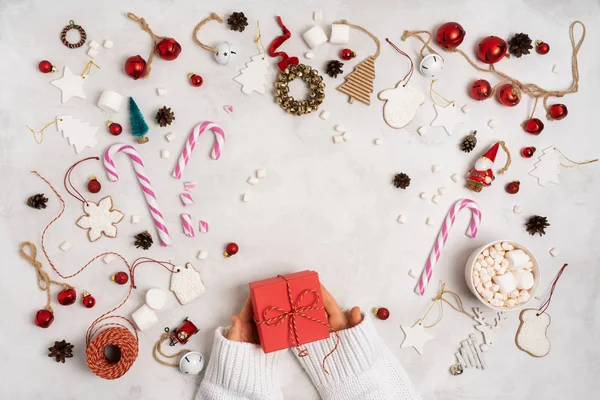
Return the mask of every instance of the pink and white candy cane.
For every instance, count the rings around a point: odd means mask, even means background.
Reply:
[[[415,292],[420,295],[424,295],[425,288],[431,279],[434,268],[440,258],[441,251],[448,238],[449,232],[453,225],[457,214],[465,208],[471,209],[471,219],[466,234],[469,238],[474,238],[477,233],[478,227],[481,221],[481,212],[478,205],[475,201],[468,199],[457,200],[448,213],[437,238],[434,246],[427,261],[416,288]]]
[[[190,214],[184,213],[181,216],[182,225],[184,232],[185,235],[189,237],[195,237],[195,232],[194,227],[192,223],[192,219]]]
[[[222,128],[213,122],[208,121],[204,121],[195,126],[190,133],[183,148],[175,168],[172,175],[177,179],[181,179],[184,170],[189,161],[191,154],[195,147],[197,138],[207,130],[211,130],[214,133],[215,139],[211,153],[211,157],[216,160],[219,159],[225,140],[225,134]]]
[[[119,177],[113,159],[114,155],[119,152],[127,154],[131,161],[143,193],[155,224],[162,246],[169,246],[172,242],[162,214],[158,207],[156,196],[152,188],[151,182],[148,178],[145,170],[143,161],[134,147],[130,145],[122,143],[117,143],[112,145],[105,151],[104,158],[104,166],[110,181],[114,182],[118,181]]]

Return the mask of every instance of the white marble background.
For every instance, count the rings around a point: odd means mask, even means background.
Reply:
[[[598,49],[599,1],[357,1],[35,1],[1,0],[0,7],[0,252],[2,256],[0,350],[2,356],[0,397],[26,399],[192,399],[200,378],[185,376],[152,360],[151,347],[165,326],[174,327],[189,315],[202,329],[188,344],[209,356],[214,328],[228,323],[247,295],[247,282],[294,270],[315,269],[342,306],[388,306],[392,318],[377,323],[380,333],[403,365],[425,399],[546,399],[599,397],[600,302],[596,294],[600,281],[597,265],[600,165],[561,170],[561,185],[542,188],[527,173],[534,162],[517,156],[521,146],[556,146],[578,161],[599,156],[596,114],[600,74]],[[480,104],[469,98],[466,88],[473,79],[486,77],[469,67],[461,57],[449,54],[437,90],[472,108],[467,121],[450,137],[439,127],[420,138],[415,129],[432,121],[435,113],[429,99],[406,130],[394,131],[382,121],[382,103],[372,96],[372,105],[351,104],[333,88],[344,80],[327,78],[327,98],[322,108],[332,113],[325,123],[315,115],[298,118],[287,115],[273,102],[271,94],[246,96],[232,79],[256,51],[252,42],[254,21],[260,19],[265,47],[280,30],[273,17],[279,13],[294,35],[283,49],[301,57],[308,50],[300,35],[313,24],[312,11],[323,11],[322,27],[342,16],[371,30],[381,39],[389,37],[419,61],[417,40],[399,41],[404,29],[433,29],[449,19],[461,22],[468,33],[462,46],[469,54],[480,38],[492,34],[506,37],[522,31],[551,44],[551,53],[501,61],[498,68],[522,79],[560,90],[571,85],[568,25],[577,18],[585,22],[589,32],[579,58],[581,81],[579,93],[564,98],[570,116],[561,122],[549,122],[540,137],[527,136],[519,126],[533,104],[528,98],[513,110],[499,105],[495,99]],[[84,336],[86,328],[101,313],[120,303],[127,290],[109,281],[109,276],[124,266],[98,262],[71,281],[80,290],[89,289],[98,300],[95,309],[56,306],[56,320],[51,328],[43,331],[32,324],[34,312],[44,305],[44,293],[36,288],[34,271],[17,253],[19,243],[29,240],[39,244],[40,231],[58,211],[58,200],[52,195],[47,211],[35,211],[24,204],[29,195],[50,190],[30,172],[35,168],[58,186],[68,205],[64,217],[48,232],[49,253],[65,274],[74,272],[95,254],[112,249],[131,259],[143,255],[183,263],[190,260],[200,270],[208,290],[202,298],[182,308],[171,295],[156,327],[140,334],[140,355],[128,374],[113,382],[92,375],[85,365]],[[496,347],[486,355],[489,371],[469,370],[458,378],[447,373],[459,344],[473,329],[469,320],[451,311],[431,333],[436,336],[420,357],[413,349],[399,349],[403,335],[398,325],[413,323],[428,306],[438,279],[443,279],[471,306],[477,303],[464,284],[463,265],[472,249],[500,237],[520,241],[537,254],[544,272],[544,290],[564,261],[569,263],[550,308],[552,352],[544,359],[534,359],[515,348],[518,313],[512,313]],[[149,143],[139,147],[174,239],[174,246],[136,252],[131,237],[145,228],[156,234],[128,160],[117,159],[121,180],[110,184],[99,162],[89,162],[76,169],[72,180],[81,188],[90,174],[98,175],[104,189],[93,200],[109,193],[123,213],[143,216],[139,226],[124,220],[119,226],[119,238],[91,243],[74,223],[81,213],[80,204],[64,192],[61,182],[67,167],[81,158],[99,154],[115,140],[103,129],[108,116],[94,105],[100,93],[107,88],[135,98],[151,127]],[[208,157],[212,139],[204,135],[183,178],[198,181],[192,215],[210,221],[211,233],[185,239],[179,223],[181,182],[169,176],[188,130],[199,121],[209,119],[222,124],[229,135],[221,160],[215,162]],[[100,66],[84,85],[88,100],[74,99],[62,106],[59,91],[47,82],[59,76],[39,74],[36,64],[44,58],[77,72],[88,60],[84,48],[70,51],[59,42],[60,29],[71,19],[84,26],[91,41],[114,40],[113,50],[101,49],[96,61]],[[424,225],[427,215],[440,222],[455,199],[469,196],[479,202],[484,217],[477,239],[464,237],[467,215],[460,215],[426,297],[416,297],[408,270],[422,268],[439,228]],[[449,179],[452,173],[463,175],[486,146],[499,139],[506,141],[514,154],[513,167],[481,194],[474,194]],[[148,80],[133,81],[122,72],[123,61],[130,55],[149,56],[150,37],[123,15],[129,10],[145,17],[157,34],[175,37],[184,47],[179,60],[170,63],[157,59]],[[192,42],[192,28],[212,10],[225,17],[234,11],[245,11],[252,25],[241,35],[212,22],[201,31],[202,39],[212,45],[225,40],[237,42],[241,56],[229,66],[221,67]],[[24,125],[38,127],[65,113],[101,126],[97,146],[78,155],[52,127],[42,145],[37,145]],[[407,62],[384,42],[376,67],[375,93],[394,86],[406,72]],[[291,353],[285,360],[283,389],[287,399],[314,399],[318,396]],[[125,316],[140,305],[146,288],[168,288],[169,274],[159,267],[147,265],[139,269],[138,288],[121,311]],[[47,357],[46,347],[63,338],[75,344],[75,358],[60,366]],[[547,216],[552,224],[545,237],[529,237],[522,224],[532,213]],[[352,31],[350,47],[360,55],[345,66],[345,73],[374,50],[371,39]],[[152,122],[155,111],[164,104],[173,108],[177,118],[170,128],[160,128]],[[324,44],[309,63],[322,70],[327,60],[335,58],[340,47]],[[467,155],[458,150],[458,141],[473,128],[478,130],[478,151]],[[438,206],[418,198],[421,191],[432,192],[441,185],[450,189]],[[407,191],[396,190],[390,183],[394,172],[409,173],[413,182]],[[338,123],[348,127],[349,143],[333,145],[333,126]],[[253,188],[244,181],[260,167],[267,168],[270,177]],[[240,243],[241,253],[227,261],[219,254],[228,241]],[[131,143],[126,110],[112,117],[127,129],[118,140]],[[503,184],[520,178],[522,191],[514,197],[504,193]],[[205,84],[199,90],[188,85],[187,74],[193,71],[204,76]],[[430,81],[416,73],[411,84],[426,92]],[[200,248],[211,253],[207,261],[194,259]],[[57,248],[66,239],[74,244],[67,254]],[[164,161],[159,155],[161,149],[170,149],[173,158]],[[501,123],[494,131],[485,124],[492,117]],[[177,132],[177,140],[168,144],[163,134]],[[157,87],[167,88],[168,97],[156,97]],[[245,191],[253,195],[249,204],[239,201]],[[548,252],[553,246],[560,249],[560,257],[552,258]],[[444,172],[432,175],[430,165],[439,164]],[[223,104],[234,104],[234,114],[225,114]],[[407,215],[406,225],[395,223],[399,213]],[[520,216],[511,211],[517,202],[524,208]],[[385,138],[385,145],[373,146],[373,138]],[[551,73],[552,65],[560,65],[560,74]],[[270,69],[269,83],[277,73]]]

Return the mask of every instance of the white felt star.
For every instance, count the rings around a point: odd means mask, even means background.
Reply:
[[[433,127],[443,127],[448,135],[452,135],[452,133],[456,125],[462,123],[465,119],[465,113],[458,113],[458,107],[455,102],[451,102],[447,107],[442,107],[435,104],[433,105],[437,115],[436,118],[429,124]]]
[[[434,339],[433,335],[428,334],[423,326],[417,322],[411,327],[405,326],[401,326],[401,328],[405,334],[405,337],[400,347],[404,348],[413,346],[419,354],[423,354],[423,348],[425,344],[429,341]]]
[[[80,217],[76,224],[83,229],[88,229],[88,237],[91,242],[96,241],[103,235],[114,239],[117,235],[117,227],[114,225],[118,223],[123,219],[124,214],[118,210],[112,208],[113,206],[112,197],[108,196],[100,200],[97,204],[92,201],[88,201],[82,206],[86,215]]]
[[[86,80],[80,75],[74,75],[67,65],[64,68],[63,77],[59,79],[49,82],[54,86],[58,88],[62,91],[62,102],[63,104],[73,97],[78,97],[86,100],[86,96],[83,90],[83,84]]]

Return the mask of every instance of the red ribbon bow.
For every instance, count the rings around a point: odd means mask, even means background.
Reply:
[[[286,41],[291,37],[291,33],[283,23],[281,18],[279,15],[277,18],[279,24],[283,31],[283,35],[277,37],[270,43],[268,51],[270,56],[273,57],[279,56],[282,59],[277,64],[280,70],[283,71],[291,64],[298,65],[300,60],[296,57],[289,57],[284,51],[276,52],[277,48],[279,47]]]

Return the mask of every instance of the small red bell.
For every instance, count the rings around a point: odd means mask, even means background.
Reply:
[[[389,318],[390,314],[389,310],[387,308],[383,307],[379,308],[375,308],[373,311],[377,318],[381,320],[386,320]]]
[[[515,194],[519,191],[520,187],[520,182],[518,181],[514,181],[509,183],[505,186],[505,191],[510,194]]]
[[[447,22],[440,26],[437,31],[436,36],[436,43],[443,47],[447,49],[454,49],[460,45],[463,41],[466,34],[463,27],[459,23],[455,22]]]
[[[532,146],[528,147],[526,147],[522,148],[521,153],[522,157],[527,158],[531,158],[534,154],[536,150],[536,148]]]
[[[42,60],[38,65],[39,70],[43,73],[57,72],[56,71],[56,67],[52,65],[52,63],[51,62],[47,60]]]
[[[540,40],[536,41],[536,52],[541,55],[544,55],[548,53],[550,49],[550,46],[546,43]]]
[[[488,99],[492,95],[493,91],[490,83],[487,80],[481,79],[473,82],[471,86],[471,95],[474,99],[482,101]]]
[[[513,107],[519,104],[521,99],[519,90],[511,84],[502,85],[498,91],[498,100],[504,105],[508,107]]]
[[[84,291],[82,295],[82,303],[84,307],[89,308],[93,308],[96,303],[96,302],[95,298],[89,293],[90,292]]]
[[[35,325],[36,325],[42,328],[47,328],[52,324],[54,320],[54,313],[45,309],[41,309],[37,311],[34,321]]]
[[[147,71],[147,63],[140,55],[136,55],[128,58],[125,63],[124,68],[126,73],[135,80],[145,76]]]
[[[181,46],[175,39],[171,38],[165,38],[160,41],[156,46],[156,51],[161,58],[165,60],[170,61],[174,60],[178,57],[182,50]]]
[[[199,75],[192,73],[191,72],[188,76],[190,82],[192,86],[197,87],[198,87],[202,86],[203,82],[203,78]]]
[[[348,61],[356,57],[356,53],[350,49],[346,48],[340,51],[340,58],[343,60]]]
[[[548,114],[548,118],[554,120],[561,120],[568,116],[568,110],[565,104],[553,104],[552,106],[551,104]]]
[[[121,134],[123,129],[121,125],[118,123],[112,121],[108,121],[107,124],[110,135],[117,136]]]
[[[111,276],[111,280],[120,285],[123,285],[127,283],[129,279],[128,273],[120,271],[115,274]]]
[[[89,179],[88,183],[87,188],[89,192],[94,194],[99,192],[101,189],[101,185],[100,183],[95,176],[91,176]]]
[[[230,243],[228,243],[225,249],[224,253],[225,257],[229,258],[230,257],[235,254],[238,253],[239,249],[239,247],[236,243],[232,242]]]
[[[495,36],[490,36],[481,40],[478,46],[477,50],[477,54],[480,61],[487,64],[493,64],[501,60],[505,56],[508,49],[507,44],[505,40],[499,37]]]
[[[536,118],[532,118],[524,122],[523,126],[525,131],[529,133],[534,135],[538,135],[542,132],[544,128],[544,124],[543,123],[540,119]]]
[[[58,303],[64,306],[68,306],[73,304],[76,300],[76,292],[74,288],[66,288],[59,292],[57,296]]]

